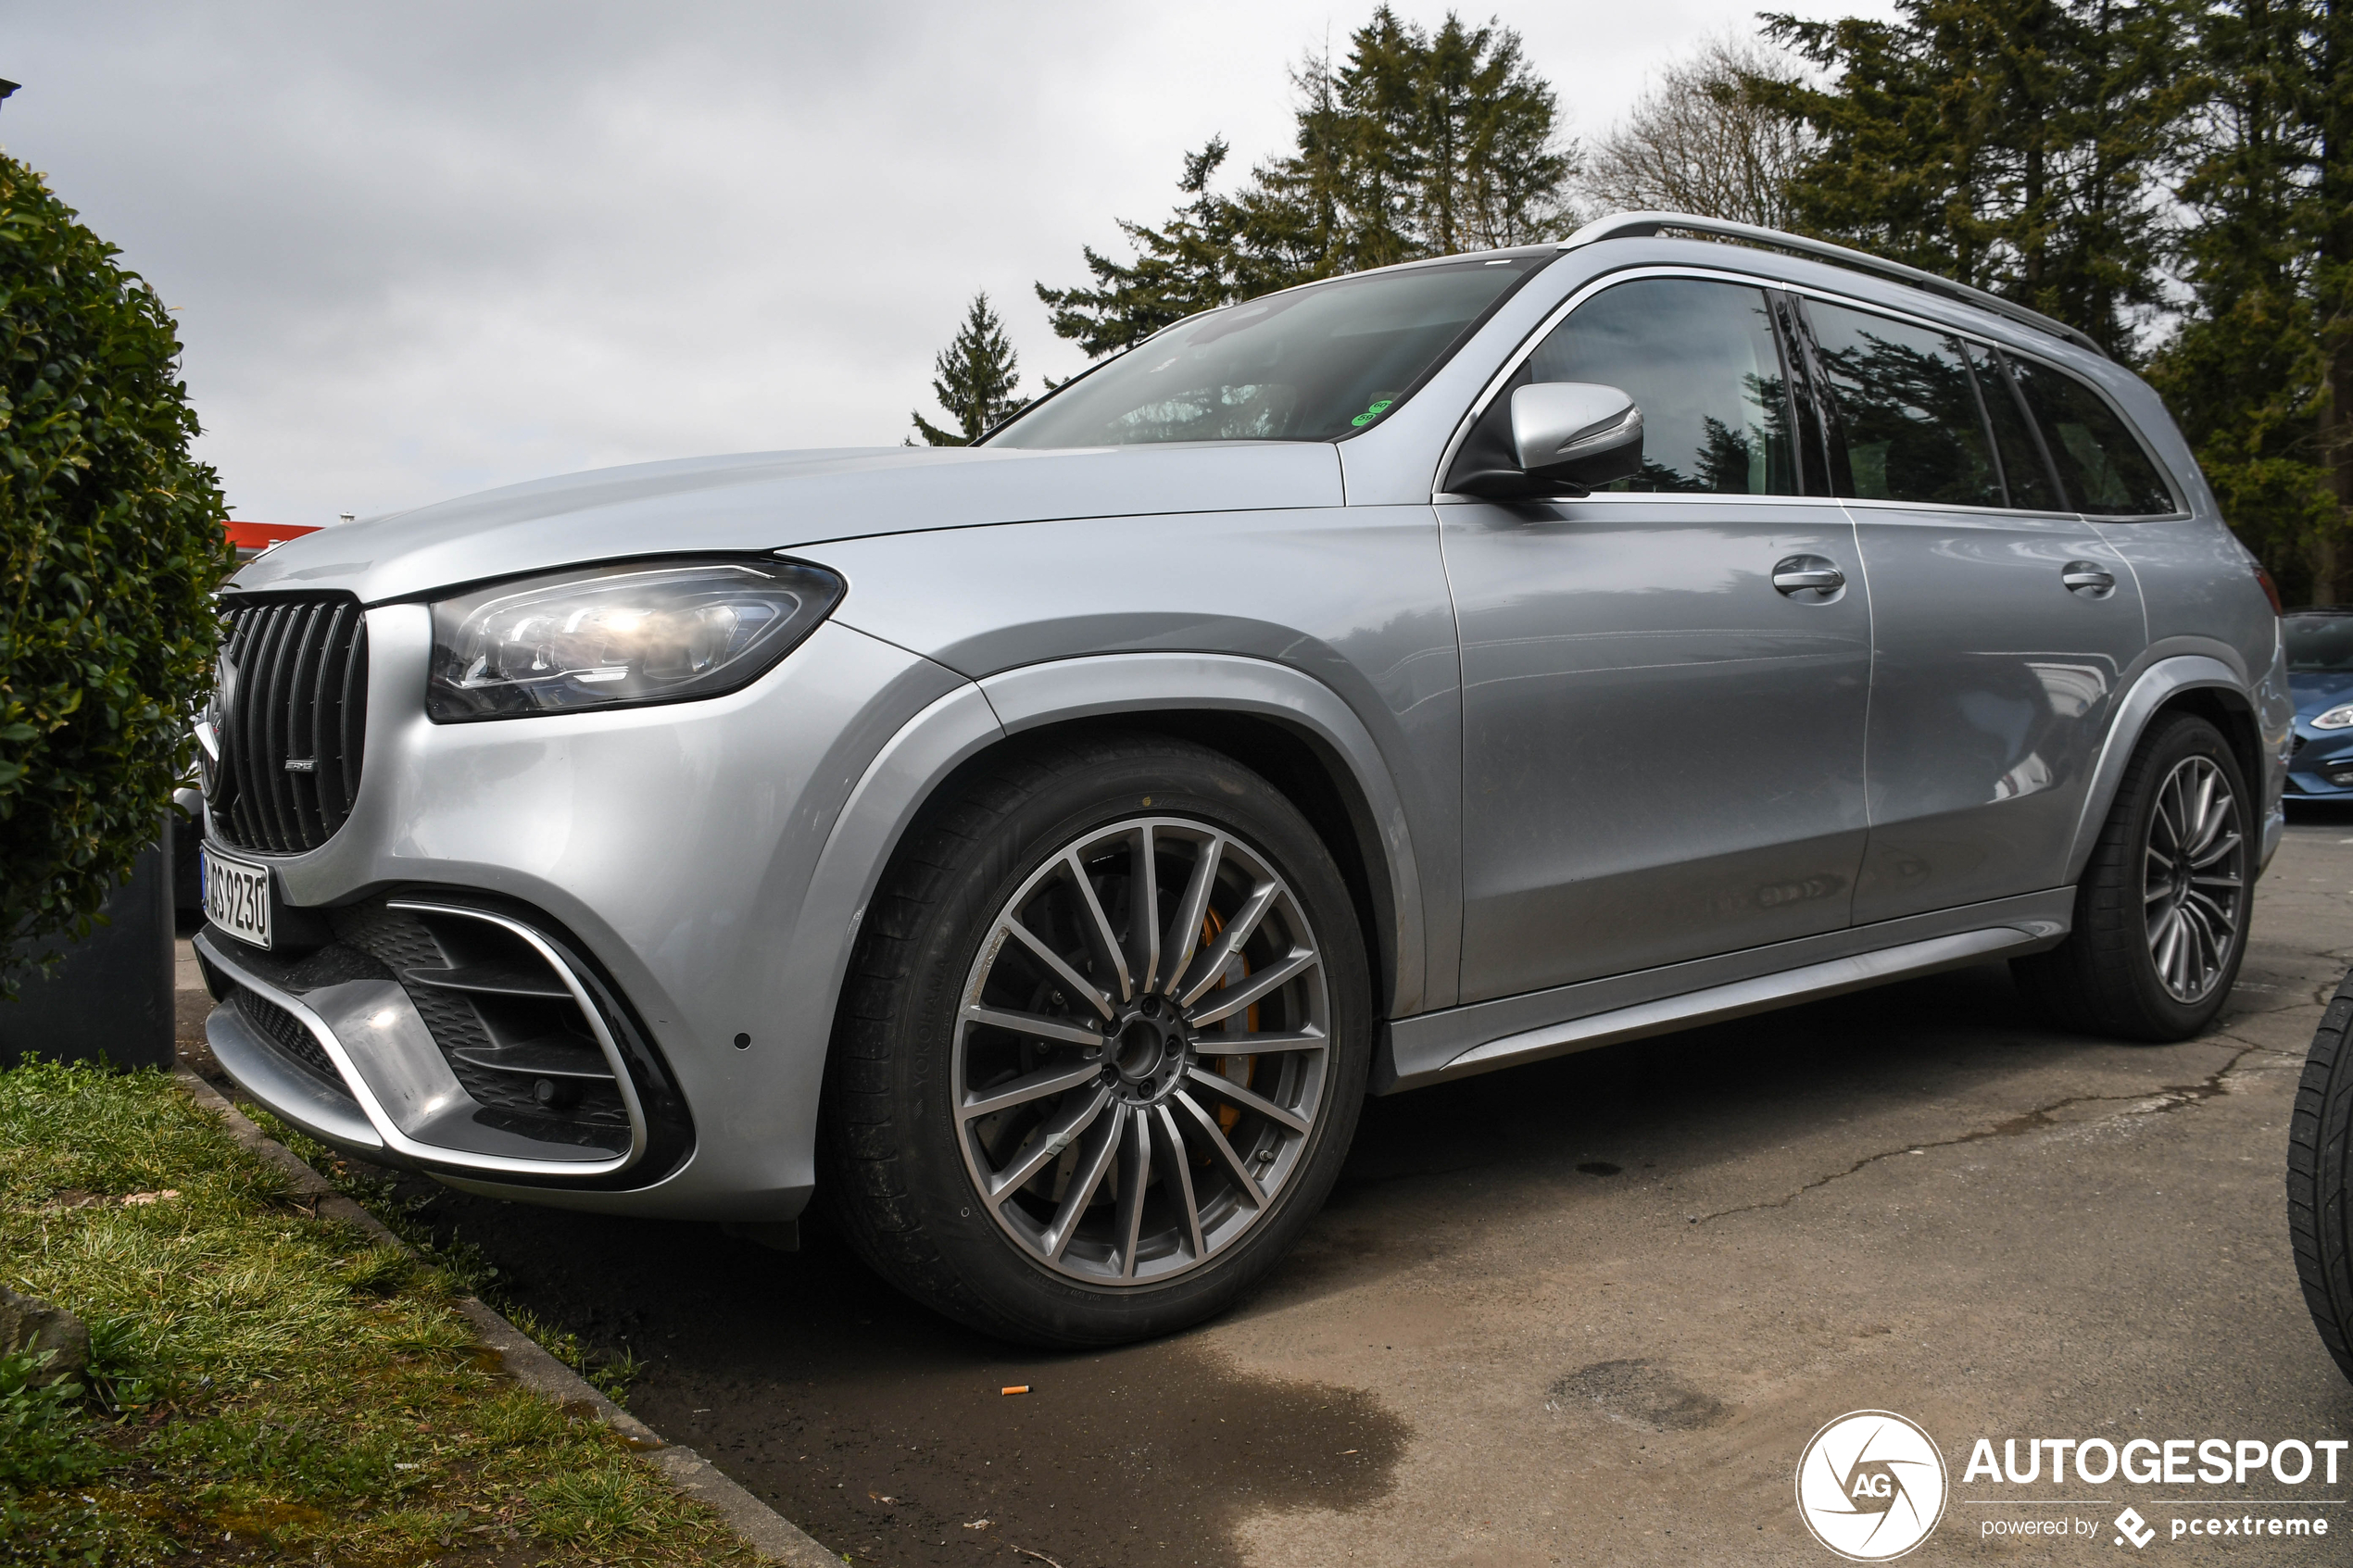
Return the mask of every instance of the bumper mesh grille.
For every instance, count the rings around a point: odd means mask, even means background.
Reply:
[[[560,990],[560,982],[527,947],[497,943],[497,931],[473,922],[423,919],[412,912],[373,902],[333,912],[337,940],[370,955],[398,978],[460,1085],[484,1110],[528,1135],[591,1146],[627,1142],[631,1119],[613,1079],[566,1078],[560,1101],[552,1105],[538,1098],[538,1075],[493,1065],[518,1042],[558,1047],[589,1073],[603,1073],[609,1070],[576,1004],[451,988],[419,978],[453,972],[451,966],[489,959],[524,973],[535,972]]]
[[[287,1010],[242,985],[236,987],[234,1000],[239,1015],[285,1058],[341,1093],[348,1093],[342,1079],[310,1032]]]
[[[216,831],[232,845],[291,854],[321,847],[349,817],[360,780],[368,660],[364,612],[349,596],[302,596],[228,601],[229,632],[220,650],[222,697],[217,699],[211,718],[220,756],[207,759],[205,786]]]

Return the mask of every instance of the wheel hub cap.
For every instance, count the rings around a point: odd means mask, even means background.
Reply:
[[[1122,1087],[1124,1098],[1130,1103],[1149,1103],[1164,1098],[1183,1074],[1190,1054],[1184,1030],[1168,1017],[1164,1009],[1155,1009],[1156,1016],[1139,1010],[1128,1012],[1115,1029],[1110,1041],[1108,1076]]]

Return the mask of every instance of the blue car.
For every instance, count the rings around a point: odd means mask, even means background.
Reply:
[[[2327,606],[2292,611],[2284,618],[2283,627],[2296,710],[2293,748],[2285,792],[2291,796],[2353,798],[2353,606]]]

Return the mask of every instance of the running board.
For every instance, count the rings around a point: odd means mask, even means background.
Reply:
[[[1615,1043],[1729,1020],[1944,970],[1964,967],[2000,956],[2047,947],[2065,929],[2064,923],[2028,922],[1946,935],[1701,989],[1503,1035],[1471,1047],[1433,1068],[1396,1076],[1389,1090],[1410,1088]]]

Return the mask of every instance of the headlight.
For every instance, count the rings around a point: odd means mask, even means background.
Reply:
[[[2311,727],[2317,730],[2333,730],[2353,727],[2353,704],[2346,704],[2328,709],[2309,721]]]
[[[429,717],[442,723],[709,697],[736,689],[757,678],[808,635],[842,597],[843,580],[824,569],[796,562],[735,560],[680,564],[648,562],[606,567],[484,589],[433,604],[434,644],[426,705]]]

